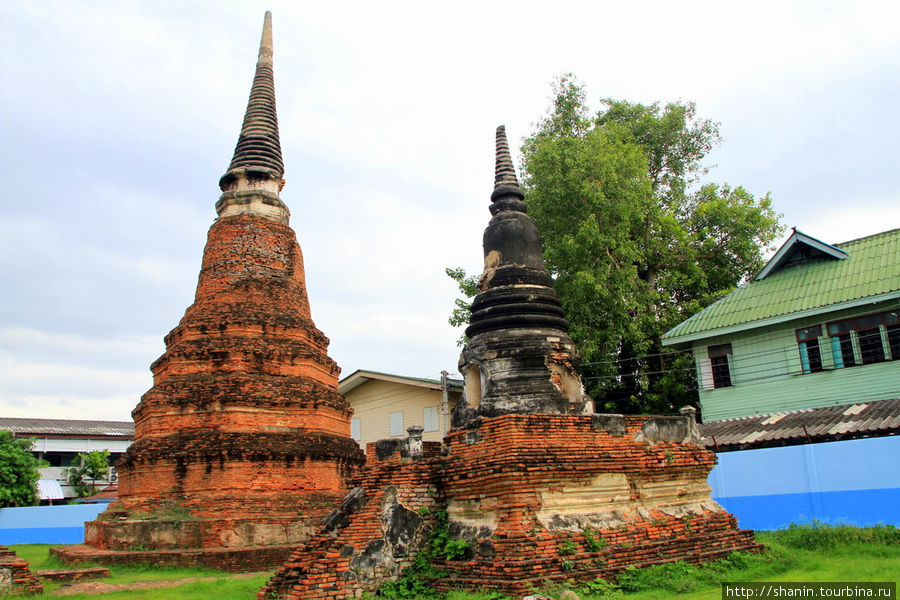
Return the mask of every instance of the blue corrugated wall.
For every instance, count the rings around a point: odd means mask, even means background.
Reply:
[[[9,508],[0,509],[0,545],[39,543],[50,544],[75,544],[82,543],[84,538],[84,522],[93,520],[108,507],[108,503],[101,504],[87,504]]]
[[[746,529],[768,530],[786,527],[792,522],[799,523],[815,520],[832,523],[841,522],[865,526],[881,523],[900,526],[900,436],[886,437],[718,453],[718,465],[711,471],[708,479],[714,499],[738,518],[739,526]]]

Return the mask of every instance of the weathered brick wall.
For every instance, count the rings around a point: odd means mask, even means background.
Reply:
[[[472,428],[453,432],[445,438],[446,455],[431,447],[421,459],[404,458],[397,451],[387,459],[371,444],[364,474],[355,481],[364,504],[350,502],[342,518],[331,519],[346,526],[327,525],[297,551],[259,594],[260,599],[273,592],[284,598],[351,597],[397,575],[430,535],[433,510],[447,509],[452,536],[470,541],[467,558],[438,563],[448,576],[433,583],[440,588],[485,588],[519,594],[552,581],[613,576],[630,564],[642,566],[677,560],[699,562],[717,558],[735,550],[758,550],[751,532],[737,530],[735,519],[710,499],[706,478],[716,456],[694,442],[693,421],[685,417],[627,417],[612,415],[508,415],[478,422]],[[400,553],[388,533],[396,527],[396,514],[419,514]]]
[[[271,598],[272,592],[283,598],[351,597],[358,591],[374,591],[386,580],[396,578],[404,568],[408,567],[426,539],[433,525],[433,514],[444,504],[440,494],[440,483],[443,463],[438,442],[423,442],[424,456],[416,460],[405,456],[398,450],[385,457],[381,458],[374,442],[367,445],[367,463],[362,475],[352,481],[357,487],[333,513],[315,536],[294,551],[258,597]]]
[[[77,545],[50,549],[50,553],[58,555],[63,561],[75,563],[95,562],[107,565],[128,565],[151,564],[159,566],[176,566],[181,567],[202,566],[230,572],[246,572],[267,570],[282,565],[297,545],[278,545],[247,548],[219,548],[156,550],[140,550],[128,552],[101,550],[91,546]]]
[[[43,594],[43,585],[34,575],[29,568],[27,561],[18,557],[15,552],[4,546],[0,546],[0,597],[10,592],[33,595],[32,594]]]

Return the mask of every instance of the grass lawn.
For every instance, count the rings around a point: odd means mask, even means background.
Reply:
[[[900,529],[889,526],[862,529],[848,526],[817,526],[793,526],[789,529],[757,533],[758,540],[769,545],[769,551],[759,555],[735,554],[725,559],[699,567],[678,563],[645,569],[628,570],[616,583],[597,582],[573,587],[582,600],[720,600],[721,594],[720,583],[724,581],[812,582],[900,581]],[[252,599],[271,574],[235,575],[202,568],[158,568],[138,567],[111,567],[112,577],[98,581],[107,584],[138,584],[150,581],[158,582],[197,578],[202,580],[181,583],[175,586],[125,590],[101,594],[104,600],[196,600],[212,598],[217,600]],[[64,567],[48,556],[48,545],[19,545],[11,547],[36,570]],[[504,597],[495,593],[478,594],[456,592],[445,595],[442,600],[500,600]],[[97,598],[97,593],[60,596],[73,600]],[[44,595],[51,595],[64,584],[46,583]],[[546,595],[557,598],[563,588],[540,591]],[[411,598],[415,596],[394,595],[395,598]]]
[[[151,587],[144,589],[133,589],[104,593],[100,596],[105,600],[195,600],[212,598],[216,600],[227,600],[243,598],[255,599],[255,595],[273,573],[236,575],[212,569],[197,567],[192,568],[154,567],[147,565],[110,567],[111,577],[92,581],[113,585],[140,584],[144,582],[174,582],[181,580],[198,578],[198,581],[185,582],[171,587]],[[49,555],[49,547],[58,545],[36,544],[10,546],[19,557],[27,560],[32,571],[61,568],[70,568]],[[67,584],[56,582],[44,582],[45,596],[52,596],[56,590],[63,591]],[[97,593],[91,592],[82,594],[67,594],[59,597],[74,600],[84,600],[98,597]]]

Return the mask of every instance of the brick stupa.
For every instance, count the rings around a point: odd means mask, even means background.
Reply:
[[[347,491],[346,480],[363,462],[362,452],[350,436],[351,408],[337,390],[340,368],[327,354],[328,340],[311,320],[301,249],[289,224],[289,210],[280,197],[284,171],[277,123],[272,66],[271,15],[267,11],[250,98],[233,158],[219,185],[222,193],[216,205],[218,217],[209,232],[194,302],[165,340],[166,352],[150,366],[155,382],[134,410],[135,441],[117,465],[120,495],[100,520],[86,524],[85,546],[64,556],[110,562],[204,563],[236,571],[279,565],[290,546],[302,542]],[[95,550],[115,551],[86,556]]]
[[[356,598],[402,576],[422,553],[437,568],[418,572],[439,590],[461,589],[501,591],[519,597],[549,585],[614,577],[630,566],[645,566],[681,560],[694,563],[717,559],[736,551],[758,551],[752,532],[737,529],[736,519],[711,499],[706,479],[717,458],[700,444],[692,408],[678,415],[636,416],[592,413],[575,369],[577,353],[566,331],[568,325],[541,258],[538,231],[525,212],[524,195],[516,182],[503,129],[497,131],[497,179],[492,197],[492,219],[484,234],[485,270],[468,329],[470,339],[462,353],[460,368],[466,378],[466,399],[454,414],[454,427],[441,443],[422,441],[422,427],[409,427],[409,438],[383,440],[368,445],[365,470],[351,482],[355,487],[308,541],[301,545],[258,593],[257,599],[299,600]]]

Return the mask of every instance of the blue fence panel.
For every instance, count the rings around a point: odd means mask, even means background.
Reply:
[[[708,481],[712,489],[712,497],[737,517],[741,528],[764,530],[786,527],[793,522],[800,523],[815,520],[832,523],[842,522],[863,526],[881,523],[900,525],[900,436],[886,437],[718,453],[719,462],[710,474]]]
[[[56,544],[77,544],[84,541],[84,522],[93,520],[109,506],[106,502],[102,504],[88,504],[8,508],[0,509],[0,545],[37,543]]]

